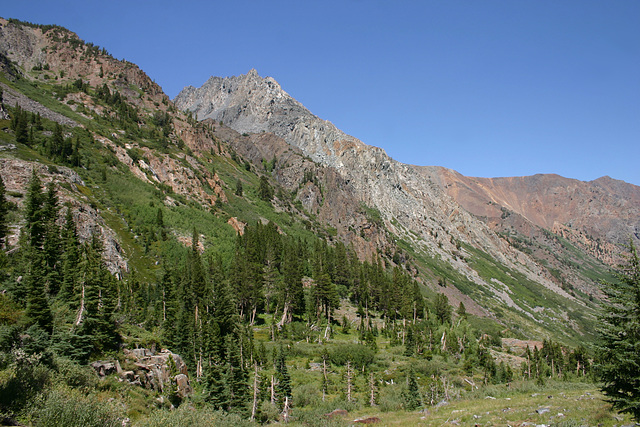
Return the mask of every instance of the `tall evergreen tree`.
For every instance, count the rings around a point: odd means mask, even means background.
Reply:
[[[53,318],[45,290],[46,280],[44,273],[45,271],[45,262],[41,251],[37,250],[31,250],[30,260],[26,277],[27,291],[27,295],[26,316],[32,324],[36,324],[45,331],[51,334],[53,330]]]
[[[56,295],[59,289],[61,278],[60,265],[62,261],[60,231],[56,222],[59,210],[57,193],[53,181],[47,187],[47,192],[45,196],[43,208],[44,233],[43,250],[48,291],[52,295]]]
[[[414,370],[410,368],[407,378],[407,383],[406,388],[403,394],[405,407],[408,410],[412,411],[418,408],[421,404],[421,398],[416,376]]]
[[[41,248],[45,234],[46,217],[43,209],[45,197],[42,191],[42,184],[34,168],[28,186],[25,205],[25,225],[23,229],[26,236],[26,244],[32,248]]]
[[[73,218],[71,206],[67,205],[63,228],[61,232],[61,243],[64,249],[62,259],[62,280],[59,295],[61,300],[69,303],[73,306],[75,306],[77,294],[78,266],[80,259],[79,246],[79,242],[75,223]]]
[[[270,185],[266,176],[262,175],[260,179],[259,187],[258,192],[258,196],[264,201],[269,202],[273,199],[274,193],[273,189]]]
[[[283,409],[285,400],[287,396],[291,401],[292,393],[291,381],[286,364],[286,358],[284,349],[281,344],[274,362],[276,373],[276,395],[280,409]]]
[[[604,289],[609,299],[603,306],[599,333],[602,341],[599,351],[599,359],[598,371],[600,379],[603,383],[602,390],[614,407],[622,412],[629,413],[634,417],[636,421],[640,421],[640,260],[635,246],[629,244],[630,254],[626,263],[617,273],[617,282],[607,284]]]

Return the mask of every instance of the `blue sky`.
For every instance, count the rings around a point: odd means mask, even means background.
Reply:
[[[261,76],[273,76],[283,88],[313,112],[366,143],[384,148],[394,158],[405,163],[446,166],[469,176],[512,176],[552,173],[588,181],[606,175],[640,185],[640,0],[551,0],[458,0],[440,1],[316,0],[152,1],[79,1],[23,0],[4,3],[0,15],[38,23],[62,25],[106,49],[117,58],[137,63],[173,98],[186,85],[201,86],[209,76],[239,75],[255,67]]]

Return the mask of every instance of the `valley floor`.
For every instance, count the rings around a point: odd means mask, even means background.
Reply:
[[[432,426],[601,426],[634,426],[630,416],[614,412],[594,384],[553,382],[541,387],[529,383],[513,382],[510,389],[503,385],[486,387],[456,401],[444,402],[419,412],[383,412],[379,410],[358,410],[350,413],[339,422],[335,420],[317,423],[320,425],[354,425],[354,421],[375,418],[379,420],[375,425],[382,426],[390,425],[405,426],[421,425]],[[309,424],[295,422],[291,425]]]

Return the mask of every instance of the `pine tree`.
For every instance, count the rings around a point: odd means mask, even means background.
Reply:
[[[42,192],[41,182],[34,170],[28,186],[27,197],[25,205],[25,225],[23,230],[26,235],[26,247],[23,248],[24,258],[26,262],[26,287],[27,291],[26,300],[26,315],[32,324],[36,324],[49,333],[53,331],[53,317],[50,309],[46,291],[46,262],[42,247],[46,231],[46,213],[44,208],[45,198]]]
[[[446,294],[438,293],[435,298],[434,305],[434,311],[437,318],[441,324],[448,323],[451,321],[451,307],[448,300]]]
[[[43,250],[45,265],[45,271],[49,293],[55,296],[58,292],[61,280],[60,264],[62,260],[61,247],[60,231],[56,222],[59,210],[57,192],[52,181],[47,187],[47,192],[45,196],[43,208],[44,233]]]
[[[53,318],[47,298],[47,294],[45,290],[46,279],[44,275],[45,269],[45,263],[41,251],[35,250],[31,250],[30,261],[26,279],[27,287],[28,291],[27,296],[26,316],[32,324],[36,324],[45,331],[51,334],[53,330]]]
[[[23,229],[26,235],[28,247],[41,249],[45,233],[45,215],[43,210],[43,206],[46,198],[42,192],[42,184],[34,168],[28,186],[25,205],[25,225]]]
[[[228,335],[226,338],[226,352],[227,356],[226,375],[226,382],[229,392],[229,412],[235,413],[243,416],[247,416],[249,398],[248,375],[245,367],[242,361],[241,352],[239,345],[238,338]]]
[[[403,394],[405,407],[408,410],[412,411],[418,408],[421,404],[421,399],[418,385],[416,376],[414,370],[411,368],[407,376],[407,383],[406,388]]]
[[[456,313],[459,319],[467,319],[466,307],[465,306],[462,301],[461,301],[457,310]]]
[[[113,316],[116,308],[116,286],[113,278],[104,265],[102,259],[102,245],[98,237],[94,234],[90,243],[84,245],[84,257],[81,274],[83,278],[80,284],[81,301],[80,306],[75,324],[78,328],[77,333],[86,347],[91,349],[91,353],[98,354],[104,351],[115,349],[120,344],[120,339]]]
[[[29,142],[29,136],[28,121],[27,112],[23,110],[20,106],[16,105],[12,119],[12,128],[15,133],[15,139],[17,143],[26,144]]]
[[[53,133],[47,144],[47,151],[49,156],[54,159],[62,159],[64,148],[64,138],[60,124],[56,123]]]
[[[604,304],[601,319],[602,327],[598,330],[602,343],[599,349],[598,360],[598,374],[603,384],[601,389],[615,409],[632,415],[636,421],[640,421],[640,260],[635,246],[630,242],[629,249],[630,253],[627,262],[617,273],[617,282],[607,284],[604,289],[608,297],[608,301]]]
[[[260,179],[259,187],[258,191],[258,195],[262,200],[266,202],[270,202],[273,198],[274,194],[273,188],[269,185],[267,177],[264,174]]]
[[[76,288],[78,271],[78,266],[80,258],[79,251],[79,243],[75,224],[70,204],[66,210],[65,220],[61,235],[62,245],[64,250],[62,258],[62,280],[59,294],[60,300],[75,304],[74,297],[77,296]]]
[[[239,178],[236,183],[235,195],[242,197],[243,195],[243,187],[242,182]]]
[[[335,284],[331,282],[330,277],[328,273],[322,273],[317,277],[314,293],[318,315],[323,312],[326,320],[330,321],[333,310],[339,306],[339,298]]]
[[[284,349],[282,345],[280,345],[278,353],[274,361],[276,372],[275,379],[276,377],[276,384],[275,391],[280,409],[284,408],[285,399],[291,399],[292,393],[291,380],[287,369]]]

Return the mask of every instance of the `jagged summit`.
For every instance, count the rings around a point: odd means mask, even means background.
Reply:
[[[299,147],[315,160],[325,163],[335,163],[335,158],[338,154],[333,146],[338,142],[347,143],[351,146],[365,146],[362,142],[342,132],[330,122],[317,117],[291,96],[271,77],[261,77],[256,70],[252,69],[247,74],[230,77],[211,77],[199,88],[189,86],[182,90],[173,101],[179,109],[193,111],[199,120],[210,118],[216,122],[220,121],[241,133],[271,132],[284,139],[290,144]]]

